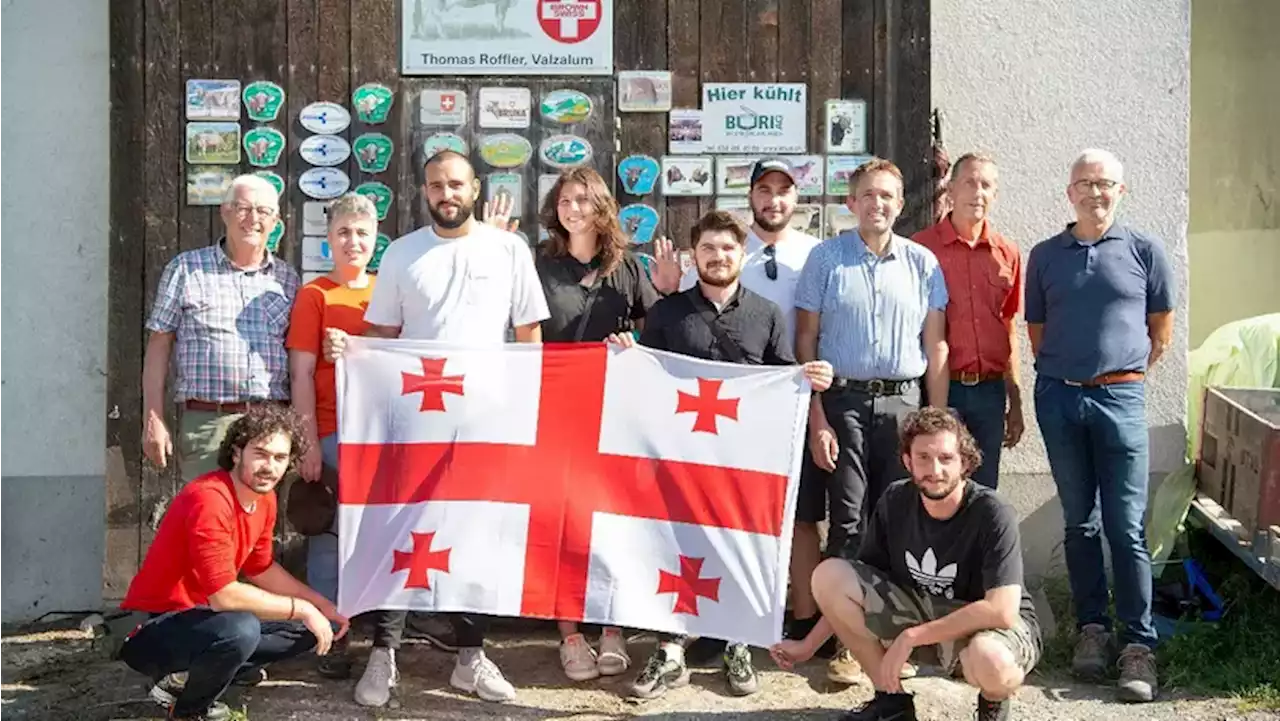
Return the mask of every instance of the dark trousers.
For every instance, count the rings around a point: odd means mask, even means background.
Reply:
[[[965,385],[957,381],[951,381],[948,394],[948,405],[957,411],[965,425],[973,436],[982,455],[982,464],[971,473],[972,480],[992,489],[997,488],[1000,461],[1005,432],[1005,416],[1007,405],[1007,395],[1004,379],[994,379],[971,385]]]
[[[864,391],[834,387],[821,395],[827,422],[834,428],[840,448],[836,469],[829,478],[830,527],[826,551],[827,556],[852,558],[856,555],[865,518],[870,515],[884,490],[894,481],[907,477],[899,451],[899,427],[906,415],[920,407],[920,391],[918,384],[901,395],[874,396]]]
[[[373,646],[394,649],[400,648],[408,616],[406,611],[387,610],[371,612],[370,616],[374,623]],[[446,614],[453,626],[458,648],[483,648],[485,635],[489,625],[489,618],[481,615],[456,613]]]
[[[175,717],[204,713],[226,690],[238,672],[296,656],[313,649],[318,641],[301,623],[261,621],[249,612],[216,612],[207,608],[195,608],[190,610],[160,614],[147,621],[121,648],[121,659],[130,667],[157,680],[171,673],[186,671],[189,675],[184,689],[178,696],[173,710]]]

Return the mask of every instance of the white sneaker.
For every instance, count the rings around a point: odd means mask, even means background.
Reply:
[[[375,647],[371,651],[365,670],[355,689],[354,700],[360,705],[370,707],[383,707],[390,701],[391,690],[398,682],[399,675],[392,649]]]
[[[505,678],[497,666],[480,651],[471,664],[463,664],[460,655],[451,676],[450,684],[460,690],[475,694],[484,700],[492,702],[508,702],[514,700],[516,693],[514,687]]]
[[[560,648],[560,658],[564,672],[571,681],[584,681],[597,678],[600,674],[597,665],[596,654],[581,633],[575,633],[562,641]]]
[[[150,698],[164,708],[168,709],[176,702],[176,698],[184,688],[189,674],[185,671],[168,674],[151,687],[149,694]]]
[[[626,639],[619,629],[606,628],[602,633],[600,640],[600,647],[597,668],[600,675],[611,676],[624,674],[628,670],[631,660],[626,649]]]

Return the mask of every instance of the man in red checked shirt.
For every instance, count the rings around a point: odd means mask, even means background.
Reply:
[[[231,424],[218,452],[219,469],[193,480],[175,497],[122,604],[123,610],[141,612],[141,623],[126,637],[119,656],[131,668],[160,681],[186,671],[186,683],[179,687],[166,680],[152,689],[152,697],[169,707],[169,719],[230,719],[230,709],[218,700],[235,678],[262,678],[264,665],[312,650],[323,656],[350,625],[327,599],[298,580],[272,559],[272,536],[277,513],[274,489],[306,450],[301,419],[289,408],[273,404],[255,406]]]
[[[1024,427],[1018,372],[1018,346],[1014,323],[1024,288],[1019,250],[992,228],[989,216],[998,192],[997,168],[992,158],[972,152],[961,157],[952,168],[949,186],[953,209],[939,222],[911,238],[933,252],[941,265],[949,297],[946,314],[950,377],[948,400],[976,439],[984,460],[972,473],[972,479],[989,488],[996,489],[1002,447],[1012,447],[1020,440]]]

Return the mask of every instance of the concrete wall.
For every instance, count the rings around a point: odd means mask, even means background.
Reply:
[[[1210,332],[1225,323],[1280,310],[1280,283],[1275,282],[1280,263],[1280,94],[1276,93],[1276,71],[1280,66],[1280,46],[1275,39],[1280,30],[1280,3],[1270,0],[1215,0],[1194,3],[1192,16],[1190,197],[1191,317],[1191,347],[1196,348]]]
[[[1116,152],[1125,164],[1130,195],[1121,207],[1121,220],[1162,238],[1177,272],[1180,304],[1173,346],[1148,380],[1149,421],[1152,429],[1152,472],[1160,475],[1179,466],[1183,455],[1188,338],[1187,289],[1188,156],[1190,0],[986,0],[935,0],[932,4],[932,104],[944,113],[944,142],[953,160],[970,149],[992,153],[1001,167],[1001,190],[994,217],[998,228],[1027,252],[1039,241],[1059,231],[1073,216],[1065,195],[1071,160],[1085,147],[1104,147]],[[1031,402],[1030,383],[1034,376],[1025,348],[1023,367],[1028,435],[1003,461],[1001,488],[1020,509],[1028,571],[1041,574],[1060,561],[1061,517]]]
[[[0,511],[3,621],[31,619],[49,611],[97,608],[101,601],[104,532],[105,413],[108,255],[108,137],[109,107],[108,4],[99,0],[45,0],[4,4],[1,71],[4,88],[0,138],[4,162],[0,198],[3,220],[2,383],[6,408],[0,428]]]

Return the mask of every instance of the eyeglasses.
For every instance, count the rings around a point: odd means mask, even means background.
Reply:
[[[1072,186],[1078,193],[1085,194],[1089,193],[1094,189],[1104,192],[1110,191],[1120,184],[1116,181],[1105,179],[1093,181],[1084,179],[1073,182]]]
[[[237,204],[233,206],[238,216],[243,217],[247,217],[256,211],[256,214],[268,219],[275,217],[278,213],[277,209],[266,206],[255,206],[243,204]]]
[[[777,280],[778,274],[778,267],[776,257],[776,247],[772,245],[767,245],[762,249],[766,257],[765,266],[765,272],[768,279],[772,281]]]

